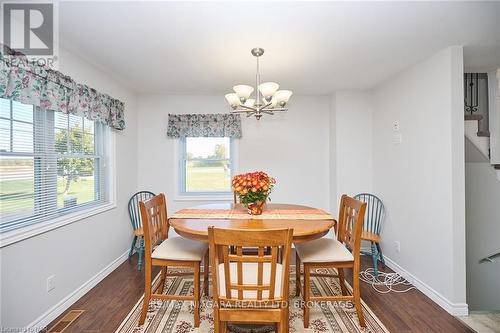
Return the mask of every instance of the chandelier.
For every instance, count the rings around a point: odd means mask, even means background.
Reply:
[[[259,63],[259,59],[264,53],[264,49],[260,48],[255,48],[251,50],[252,55],[256,57],[257,64],[256,77],[256,84],[255,88],[248,85],[237,85],[233,87],[234,93],[225,94],[225,97],[231,107],[231,113],[246,114],[248,118],[253,115],[258,121],[265,114],[273,115],[276,112],[282,112],[287,111],[286,105],[292,95],[292,91],[288,90],[279,90],[279,84],[272,82],[268,82],[260,83]],[[255,89],[255,98],[250,98]]]

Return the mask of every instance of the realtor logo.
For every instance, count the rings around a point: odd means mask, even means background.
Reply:
[[[9,46],[10,48],[23,53],[28,56],[55,56],[54,48],[56,27],[55,24],[54,3],[27,2],[23,3],[15,2],[17,3],[3,3],[2,9],[3,29],[3,44]]]

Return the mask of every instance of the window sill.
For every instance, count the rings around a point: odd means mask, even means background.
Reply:
[[[231,194],[228,195],[226,194],[222,195],[177,195],[174,197],[174,201],[229,201],[233,202],[234,198]]]
[[[116,203],[108,203],[99,206],[79,211],[59,217],[58,218],[27,226],[0,234],[0,249],[7,246],[38,235],[61,227],[103,212],[116,208]]]

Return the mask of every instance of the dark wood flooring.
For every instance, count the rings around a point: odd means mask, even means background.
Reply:
[[[143,271],[136,271],[137,256],[134,256],[130,262],[126,261],[96,286],[70,307],[67,311],[77,309],[85,310],[84,314],[63,332],[65,333],[113,333],[144,292]],[[433,332],[448,333],[473,332],[469,328],[442,309],[422,293],[416,290],[405,293],[396,293],[380,294],[374,291],[371,286],[365,283],[361,283],[362,289],[361,294],[363,299],[384,324],[390,332],[412,333],[416,332],[427,333]],[[370,258],[363,258],[362,264],[365,268],[370,266]],[[60,318],[58,318],[49,325],[50,329]],[[349,281],[352,276],[348,276]]]

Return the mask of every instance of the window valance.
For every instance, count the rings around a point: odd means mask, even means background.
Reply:
[[[0,56],[0,97],[14,100],[26,104],[34,105],[45,109],[83,116],[91,120],[97,120],[113,128],[120,130],[125,129],[124,110],[124,103],[83,84],[77,83],[70,77],[59,72],[39,65],[30,61],[22,54],[0,44],[1,49]]]
[[[168,123],[167,136],[179,138],[188,137],[222,137],[241,138],[242,134],[241,125],[241,119],[239,115],[231,114],[168,114]]]

